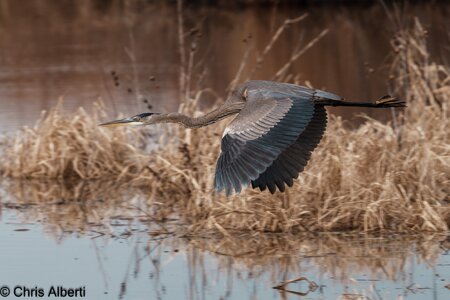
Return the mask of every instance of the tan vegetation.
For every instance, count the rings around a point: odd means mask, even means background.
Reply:
[[[229,276],[227,280],[257,280],[259,288],[264,289],[293,279],[297,276],[316,273],[308,279],[323,285],[323,277],[329,289],[331,284],[342,284],[348,286],[347,293],[372,296],[363,283],[381,278],[397,282],[399,287],[410,291],[416,287],[422,287],[422,281],[411,282],[408,275],[416,264],[435,266],[442,252],[450,248],[450,241],[445,233],[373,236],[362,233],[340,233],[260,234],[253,232],[224,237],[214,234],[205,236],[204,232],[182,238],[165,238],[172,236],[171,231],[184,226],[175,214],[167,221],[151,219],[164,204],[153,202],[153,214],[136,208],[144,204],[148,196],[143,189],[131,189],[126,182],[121,186],[113,182],[89,180],[70,185],[67,181],[58,183],[33,180],[12,180],[6,186],[8,194],[14,195],[14,200],[3,204],[16,210],[18,218],[25,223],[41,220],[45,234],[60,242],[76,234],[91,238],[93,248],[106,243],[111,239],[127,239],[126,243],[135,244],[142,255],[136,255],[129,263],[136,268],[135,276],[143,277],[146,263],[169,261],[181,254],[188,267],[179,270],[187,273],[194,282],[201,282],[203,287],[215,285],[218,276]],[[303,288],[291,283],[285,290],[308,292]],[[155,273],[166,269],[155,268]],[[398,283],[407,281],[409,286]],[[126,282],[132,277],[124,276]],[[205,276],[213,272],[215,276]],[[443,286],[444,282],[437,285]]]
[[[4,148],[4,154],[1,160],[1,168],[5,176],[16,178],[77,179],[93,179],[104,178],[109,174],[114,174],[114,178],[119,180],[128,176],[138,176],[148,161],[148,156],[138,149],[138,145],[142,144],[142,134],[137,131],[120,130],[116,131],[104,131],[98,129],[98,119],[103,110],[100,104],[95,104],[93,116],[88,114],[81,107],[71,116],[63,115],[61,111],[62,99],[59,104],[49,112],[44,112],[42,117],[33,128],[23,128]]]
[[[349,129],[340,118],[331,116],[326,134],[305,170],[286,193],[271,194],[248,189],[240,195],[227,198],[212,192],[212,183],[215,163],[220,147],[220,136],[225,126],[225,122],[196,130],[187,130],[172,125],[170,134],[163,133],[164,143],[149,155],[142,149],[143,137],[138,130],[129,131],[102,129],[97,127],[98,115],[89,116],[81,109],[71,117],[63,116],[57,108],[49,113],[32,129],[25,129],[10,142],[1,160],[1,170],[6,176],[20,178],[60,178],[67,180],[102,178],[128,184],[148,191],[146,202],[148,216],[160,220],[177,214],[182,225],[178,228],[188,235],[218,233],[229,236],[238,231],[269,232],[332,231],[355,230],[367,232],[385,230],[404,232],[445,231],[450,224],[449,190],[450,182],[450,160],[448,104],[450,99],[449,68],[429,61],[424,30],[417,21],[412,30],[400,30],[393,41],[395,57],[392,67],[392,77],[396,93],[407,101],[408,107],[404,114],[393,114],[392,122],[384,123],[370,119],[357,129]],[[203,91],[198,91],[192,99],[188,97],[179,110],[192,114],[198,113],[198,103]]]

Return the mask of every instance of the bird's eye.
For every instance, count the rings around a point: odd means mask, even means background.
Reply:
[[[135,116],[134,118],[133,116],[133,121],[140,121],[141,118],[139,116]]]

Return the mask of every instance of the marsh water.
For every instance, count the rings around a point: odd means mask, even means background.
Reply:
[[[66,203],[62,200],[43,204],[28,197],[34,193],[24,186],[18,190],[3,191],[3,205],[0,223],[0,239],[2,243],[0,285],[15,288],[41,289],[47,294],[51,287],[84,288],[85,295],[76,299],[440,299],[448,299],[450,278],[450,237],[443,234],[408,236],[394,235],[376,236],[336,233],[308,235],[273,234],[242,234],[231,237],[215,236],[187,236],[166,231],[146,218],[141,209],[142,200],[136,197],[113,204],[95,200]],[[282,291],[272,288],[280,283],[300,277],[308,279],[312,285],[304,280],[290,284]],[[169,221],[164,229],[171,229]]]
[[[148,110],[145,100],[152,105],[152,111],[165,112],[177,109],[179,102],[178,86],[180,69],[176,4],[171,2],[125,1],[118,0],[102,1],[26,1],[0,0],[0,127],[4,132],[12,131],[24,125],[33,125],[42,111],[52,108],[59,98],[63,98],[66,111],[71,111],[80,106],[89,109],[94,101],[101,98],[112,116],[119,114],[134,114]],[[448,56],[448,41],[450,5],[444,1],[433,3],[422,2],[401,6],[396,14],[380,5],[366,1],[361,5],[286,5],[282,3],[261,5],[229,4],[225,1],[219,6],[186,1],[183,11],[183,29],[187,51],[185,59],[188,65],[190,49],[195,49],[192,67],[191,90],[210,89],[201,99],[204,106],[210,105],[217,96],[226,97],[226,89],[239,70],[242,60],[246,62],[239,79],[274,79],[274,74],[290,60],[291,56],[305,47],[327,29],[326,34],[293,62],[287,73],[290,79],[334,92],[352,100],[372,100],[391,92],[389,85],[390,43],[398,19],[406,23],[418,16],[428,32],[430,59],[445,60]],[[256,61],[284,21],[304,15],[304,19],[289,26],[280,36],[258,65]],[[352,119],[360,110],[331,110]],[[365,110],[371,116],[389,118],[390,114]]]
[[[243,234],[232,237],[182,235],[183,224],[175,218],[163,225],[153,222],[145,213],[145,196],[128,189],[99,184],[101,192],[84,198],[84,187],[67,190],[64,183],[7,182],[3,180],[0,191],[0,286],[49,290],[53,285],[68,288],[85,287],[85,296],[77,299],[441,299],[450,297],[450,237],[446,234],[407,236],[396,235],[320,234],[299,235],[279,234]],[[94,101],[102,99],[110,115],[133,114],[147,110],[160,111],[176,110],[178,105],[179,57],[176,4],[171,2],[123,1],[24,1],[0,0],[0,126],[2,134],[12,135],[24,125],[33,125],[43,110],[51,109],[62,97],[64,110],[69,113],[81,105],[89,111]],[[305,46],[327,28],[327,33],[293,63],[289,70],[301,83],[308,82],[314,86],[336,92],[350,99],[373,99],[389,92],[389,57],[392,22],[381,5],[332,6],[230,5],[218,0],[219,6],[195,3],[186,4],[183,13],[187,46],[196,48],[191,89],[210,88],[202,100],[203,107],[211,105],[215,97],[225,97],[228,84],[234,78],[248,49],[253,49],[240,78],[271,79],[295,51]],[[432,4],[420,3],[401,7],[401,14],[419,17],[428,29],[430,53],[434,59],[445,59],[448,47],[449,17],[449,5],[442,2]],[[259,67],[252,71],[258,56],[285,19],[298,17],[306,13],[308,17],[286,29]],[[273,289],[277,284],[300,277],[308,279],[289,284],[282,290]],[[357,111],[331,111],[354,121]],[[390,115],[366,111],[371,116],[389,121]]]

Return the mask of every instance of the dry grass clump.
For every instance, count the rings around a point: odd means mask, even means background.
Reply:
[[[340,118],[331,116],[326,135],[305,170],[286,193],[271,194],[248,189],[239,195],[228,198],[212,193],[213,174],[220,147],[220,136],[225,126],[225,122],[196,130],[174,127],[165,144],[151,154],[151,160],[136,145],[142,144],[142,136],[139,131],[105,130],[97,127],[97,116],[90,117],[80,109],[73,118],[62,117],[58,109],[52,110],[34,129],[26,129],[12,141],[1,162],[1,169],[5,175],[12,177],[79,178],[83,179],[104,178],[126,181],[150,191],[147,201],[147,215],[159,220],[175,215],[179,216],[184,234],[193,235],[221,232],[226,237],[237,231],[281,232],[357,230],[366,232],[385,230],[401,232],[446,231],[450,224],[449,190],[450,182],[450,160],[448,104],[450,99],[450,72],[448,67],[429,62],[424,31],[417,21],[412,30],[401,30],[393,41],[395,56],[392,71],[396,94],[405,99],[409,106],[403,115],[393,115],[393,121],[386,124],[369,118],[357,130],[349,129]],[[179,110],[191,114],[196,114],[201,91],[192,99],[187,99]]]
[[[137,146],[142,143],[143,135],[138,131],[124,130],[106,131],[98,127],[98,116],[104,111],[100,104],[95,104],[93,115],[89,115],[81,107],[73,115],[66,115],[61,112],[62,100],[58,105],[49,112],[44,112],[41,118],[33,128],[23,128],[4,148],[4,152],[0,161],[0,171],[6,176],[16,178],[62,178],[66,180],[79,179],[91,179],[112,177],[112,179],[129,178],[137,176],[148,163],[148,158]]]
[[[164,199],[172,209],[176,209],[189,225],[185,230],[194,234],[207,231],[218,231],[228,236],[232,230],[278,232],[362,230],[367,231],[389,230],[401,232],[446,231],[450,223],[449,191],[450,181],[450,161],[448,104],[450,99],[450,73],[448,67],[429,62],[424,31],[417,20],[412,30],[401,30],[393,41],[395,57],[392,75],[397,94],[405,99],[409,106],[404,114],[393,116],[393,121],[386,124],[367,118],[367,122],[354,131],[346,127],[342,120],[332,116],[325,137],[315,152],[306,170],[287,193],[271,195],[267,192],[247,190],[240,195],[229,198],[219,195],[211,195],[214,166],[220,147],[220,137],[224,124],[216,125],[193,131],[176,128],[175,140],[155,153],[156,160],[151,167],[160,178],[153,177],[148,183],[157,196],[148,202]],[[197,99],[188,100],[185,111],[194,114]]]

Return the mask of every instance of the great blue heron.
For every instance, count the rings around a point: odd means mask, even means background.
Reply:
[[[143,113],[132,117],[99,124],[103,126],[134,125],[147,125],[159,123],[177,123],[189,128],[197,128],[211,124],[235,114],[239,115],[227,126],[223,134],[221,144],[221,152],[216,165],[214,186],[220,193],[224,188],[228,196],[234,189],[238,194],[241,189],[251,183],[252,188],[258,188],[263,192],[267,187],[271,193],[275,193],[277,187],[282,193],[285,189],[285,184],[291,187],[295,178],[305,167],[313,151],[319,143],[324,133],[327,122],[327,114],[324,106],[345,106],[383,108],[396,107],[404,107],[406,103],[391,96],[384,96],[374,103],[364,102],[345,102],[343,98],[332,93],[293,84],[257,80],[244,83],[237,87],[226,101],[218,108],[199,117],[190,117],[180,113]]]

